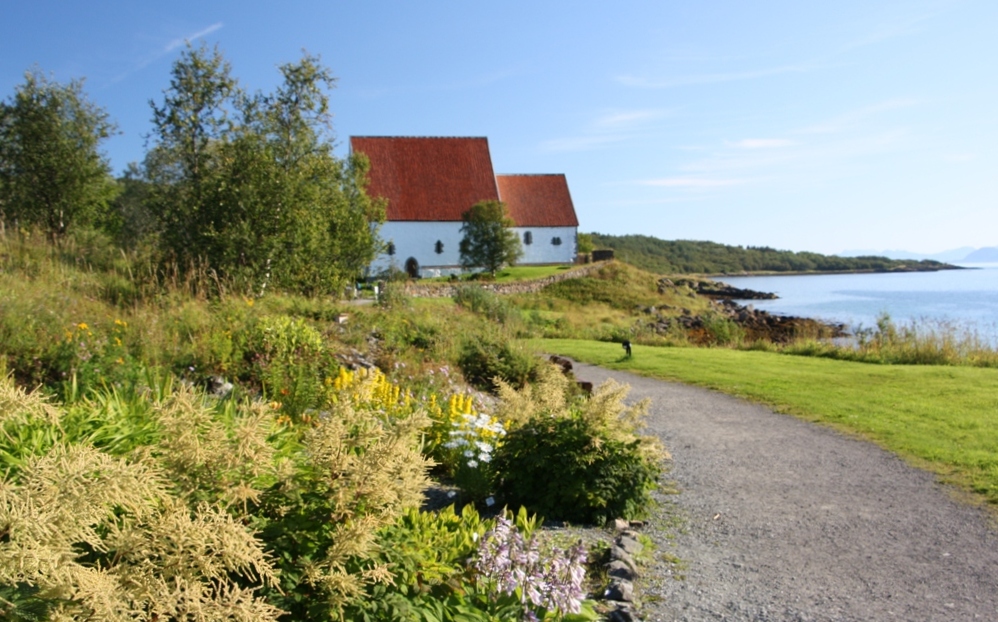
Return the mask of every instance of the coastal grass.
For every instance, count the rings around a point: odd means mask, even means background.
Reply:
[[[775,411],[820,423],[873,442],[921,468],[937,473],[943,480],[973,493],[998,509],[998,369],[933,365],[886,365],[720,348],[636,347],[632,358],[624,358],[619,343],[559,339],[529,340],[528,345],[537,352],[555,353],[613,369],[706,387],[771,406]]]
[[[490,282],[503,283],[525,281],[539,279],[565,272],[575,266],[569,264],[559,265],[519,266],[507,267],[497,272],[494,279],[490,279]],[[451,277],[446,276],[422,279],[427,282],[452,282]],[[468,275],[461,276],[461,281],[474,280],[478,275]]]
[[[539,279],[562,273],[572,268],[572,265],[548,265],[544,266],[516,266],[505,268],[496,273],[496,282],[510,282]]]

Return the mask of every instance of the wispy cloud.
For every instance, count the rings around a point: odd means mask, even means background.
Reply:
[[[163,53],[168,53],[179,47],[202,38],[223,28],[224,24],[220,21],[192,34],[171,40],[163,49]]]
[[[800,134],[824,134],[841,132],[854,127],[868,118],[890,111],[914,106],[918,104],[917,100],[909,98],[898,98],[880,102],[845,113],[799,130]]]
[[[182,37],[175,38],[171,40],[164,46],[136,59],[131,62],[131,66],[125,71],[109,80],[107,84],[114,84],[122,81],[131,75],[169,54],[176,49],[188,43],[204,37],[221,29],[225,25],[221,22],[217,22],[192,34]]]
[[[751,180],[743,179],[727,179],[700,177],[668,177],[659,179],[639,180],[638,185],[673,188],[684,188],[693,189],[714,188],[741,185],[748,183]]]
[[[785,139],[743,139],[729,144],[733,147],[740,149],[774,149],[794,146],[798,144],[796,141]]]
[[[571,137],[547,140],[540,143],[540,148],[544,151],[552,151],[556,152],[563,151],[580,151],[589,150],[625,140],[628,135],[620,134],[604,134],[602,135],[594,135]]]
[[[629,127],[649,121],[658,119],[668,115],[669,111],[662,109],[646,109],[642,110],[636,110],[610,113],[596,119],[592,125],[596,127],[609,128],[614,128]]]
[[[841,51],[848,51],[877,44],[894,38],[916,34],[922,31],[924,23],[937,15],[940,11],[936,11],[913,15],[893,16],[871,30],[864,22],[863,27],[867,28],[867,32],[860,36],[848,42],[842,47]]]
[[[684,86],[750,80],[791,73],[805,73],[820,68],[815,64],[794,64],[763,69],[716,73],[709,73],[683,76],[672,78],[658,79],[632,75],[621,75],[614,78],[620,84],[632,87],[654,89],[663,89]]]
[[[646,133],[655,121],[670,116],[673,111],[655,108],[655,109],[619,110],[607,112],[589,122],[578,135],[546,140],[540,143],[539,148],[544,151],[578,151],[591,150],[611,144],[621,142]]]

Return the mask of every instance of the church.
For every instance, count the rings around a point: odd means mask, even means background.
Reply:
[[[517,174],[495,175],[486,137],[386,137],[356,136],[349,139],[352,152],[365,154],[370,162],[368,195],[387,199],[386,220],[379,233],[387,249],[371,264],[372,273],[384,272],[392,267],[403,270],[413,277],[432,277],[461,272],[459,247],[463,213],[480,201],[503,201],[525,252],[517,265],[570,264],[576,258],[578,222],[565,176],[561,174]]]

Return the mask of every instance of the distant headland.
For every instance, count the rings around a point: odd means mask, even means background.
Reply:
[[[595,248],[613,249],[616,258],[648,271],[660,274],[745,275],[917,272],[963,269],[958,266],[934,260],[894,259],[878,256],[845,257],[808,252],[797,252],[766,247],[734,246],[705,241],[679,240],[664,240],[644,235],[627,235],[619,236],[594,233],[589,235]]]

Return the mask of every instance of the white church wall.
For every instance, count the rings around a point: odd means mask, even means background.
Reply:
[[[460,256],[459,245],[462,238],[461,222],[429,222],[393,221],[382,224],[379,234],[383,241],[394,245],[394,255],[381,254],[371,263],[371,274],[387,271],[391,266],[404,271],[407,260],[411,257],[417,260],[422,277],[442,276],[460,272]],[[519,237],[524,253],[519,265],[542,264],[571,264],[576,257],[576,227],[515,227],[514,231]],[[526,232],[531,234],[531,244],[523,244]],[[440,254],[436,252],[438,240],[442,246]],[[560,244],[552,243],[556,239],[560,240]]]
[[[576,255],[576,246],[577,240],[575,227],[517,227],[513,229],[519,236],[524,253],[520,265],[539,264],[569,264],[574,262]],[[526,236],[529,232],[529,245]]]
[[[378,236],[385,242],[393,244],[395,249],[394,255],[383,254],[377,257],[371,266],[371,271],[375,273],[384,272],[392,265],[401,270],[405,268],[406,261],[411,257],[416,259],[424,276],[431,276],[425,270],[447,268],[452,270],[460,265],[459,243],[462,237],[460,230],[461,222],[429,222],[394,221],[383,223]],[[442,244],[441,253],[436,253],[438,240]]]

